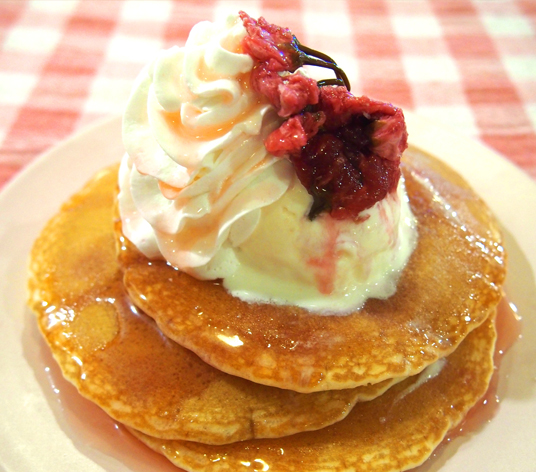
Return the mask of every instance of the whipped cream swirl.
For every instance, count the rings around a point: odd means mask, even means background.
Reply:
[[[123,121],[123,135],[126,151],[120,170],[119,206],[125,235],[149,258],[163,257],[175,267],[201,279],[223,278],[234,272],[238,264],[234,251],[254,230],[259,220],[261,208],[274,202],[284,194],[293,178],[294,171],[287,160],[277,158],[267,152],[263,144],[265,137],[281,123],[273,108],[249,88],[249,77],[253,64],[252,58],[241,51],[241,42],[246,32],[237,14],[221,22],[202,22],[194,26],[184,47],[176,47],[163,51],[138,76],[128,102]]]

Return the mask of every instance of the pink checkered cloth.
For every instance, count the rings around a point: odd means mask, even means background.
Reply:
[[[334,0],[330,1],[246,0],[241,2],[200,0],[160,1],[61,1],[57,0],[13,1],[1,0],[0,8],[0,188],[40,154],[98,118],[121,114],[137,72],[162,48],[184,43],[192,24],[243,8],[254,17],[263,15],[271,22],[290,27],[303,43],[332,55],[347,73],[356,94],[364,94],[399,105],[439,124],[443,123],[460,134],[480,139],[536,178],[536,4],[535,0],[503,1],[430,1]]]

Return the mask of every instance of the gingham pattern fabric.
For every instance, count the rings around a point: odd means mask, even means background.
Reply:
[[[245,10],[254,17],[263,15],[271,22],[290,27],[303,43],[332,55],[346,71],[353,85],[353,92],[392,102],[463,134],[479,139],[536,178],[536,1],[368,0],[261,0],[223,1],[198,0],[162,1],[60,0],[0,1],[0,187],[40,154],[98,118],[121,113],[136,75],[160,48],[183,44],[192,25],[204,19],[213,19],[229,11]]]

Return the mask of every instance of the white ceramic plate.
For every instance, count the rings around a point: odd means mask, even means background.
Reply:
[[[77,395],[72,386],[63,380],[39,334],[32,315],[26,307],[26,262],[32,243],[47,220],[56,212],[60,205],[98,170],[108,164],[119,160],[123,153],[120,137],[120,120],[116,118],[101,123],[74,137],[40,158],[17,177],[0,195],[0,332],[1,338],[0,371],[0,468],[7,472],[177,471],[167,461],[138,443],[108,418],[101,410]],[[411,143],[447,161],[469,180],[498,216],[505,231],[505,244],[509,253],[508,295],[523,317],[523,336],[503,359],[498,394],[502,400],[497,416],[477,432],[457,439],[443,449],[437,458],[423,468],[428,472],[501,471],[534,472],[536,468],[536,313],[536,184],[521,171],[482,145],[433,126],[410,114],[407,118]]]

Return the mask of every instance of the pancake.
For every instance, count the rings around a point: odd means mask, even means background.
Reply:
[[[479,327],[471,332],[455,352],[445,359],[444,365],[439,374],[413,389],[417,379],[408,379],[387,391],[384,395],[370,402],[358,403],[344,420],[320,431],[301,433],[287,438],[247,441],[224,446],[209,446],[183,441],[166,441],[152,438],[136,431],[131,431],[136,437],[186,471],[203,472],[266,470],[273,472],[308,471],[339,472],[398,472],[416,467],[426,460],[448,431],[459,424],[467,412],[486,391],[493,371],[493,353],[496,335],[492,316]]]
[[[351,388],[418,374],[427,366],[453,352],[464,338],[484,321],[499,302],[505,274],[505,256],[497,223],[488,208],[463,179],[446,165],[414,148],[410,148],[403,157],[402,167],[412,211],[418,221],[418,244],[400,278],[396,294],[385,300],[369,299],[361,310],[345,316],[325,316],[313,314],[298,307],[247,303],[229,295],[219,283],[200,281],[174,269],[164,261],[149,261],[121,236],[120,264],[124,272],[124,284],[134,303],[152,317],[166,336],[199,355],[204,361],[223,371],[258,383],[301,392],[312,392]]]
[[[73,383],[82,395],[97,404],[115,419],[152,436],[167,439],[183,439],[212,444],[219,444],[259,437],[278,437],[323,427],[343,419],[357,401],[369,400],[381,394],[396,381],[388,380],[381,384],[337,392],[324,392],[308,395],[261,385],[223,373],[206,364],[190,351],[163,336],[151,319],[133,305],[123,287],[121,274],[117,262],[113,228],[113,210],[117,178],[117,167],[101,172],[83,189],[62,207],[61,211],[48,223],[33,248],[30,264],[30,306],[37,315],[39,326],[66,378]]]

